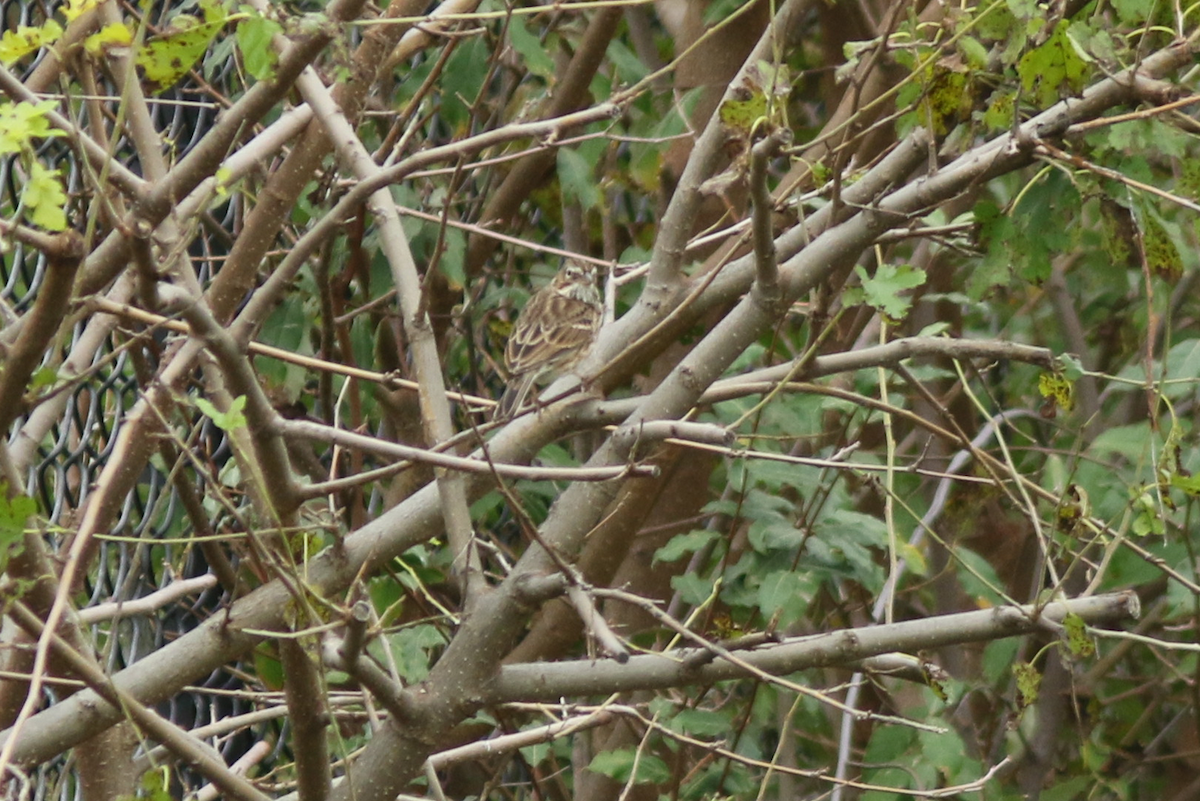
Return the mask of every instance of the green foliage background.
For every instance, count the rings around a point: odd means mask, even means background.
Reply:
[[[1200,130],[1193,105],[1153,108],[1198,92],[1196,66],[1131,98],[1122,121],[1078,127],[1021,171],[995,177],[909,223],[915,233],[883,240],[848,275],[800,302],[732,366],[730,375],[917,335],[1014,342],[1074,355],[1049,372],[1015,361],[909,359],[901,369],[867,368],[697,408],[696,419],[732,430],[736,447],[686,455],[709,466],[707,481],[670,487],[691,511],[648,527],[637,557],[668,577],[655,587],[633,585],[703,637],[798,636],[869,623],[890,575],[899,581],[888,615],[904,619],[1134,588],[1145,609],[1137,640],[1077,630],[916,655],[948,670],[924,681],[871,674],[857,699],[867,717],[851,721],[827,698],[845,700],[849,671],[832,669],[785,677],[829,697],[748,680],[629,696],[624,736],[532,745],[464,790],[511,798],[574,797],[588,774],[641,798],[809,798],[828,792],[835,765],[865,786],[837,791],[874,801],[964,785],[963,795],[992,799],[1190,798],[1200,746],[1197,554],[1198,453]],[[776,209],[782,229],[834,201],[833,173],[851,185],[883,148],[854,137],[821,153],[815,145],[844,86],[871,58],[886,61],[899,78],[875,98],[886,116],[858,121],[890,144],[920,126],[935,133],[930,170],[1189,35],[1200,25],[1200,6],[1134,0],[1058,6],[998,0],[953,8],[935,22],[908,5],[867,4],[895,24],[878,39],[816,10],[746,85],[738,106],[720,106],[730,151],[696,235],[746,219],[744,146],[766,129],[790,128],[797,144],[772,162],[772,188],[796,180]],[[622,17],[588,86],[587,106],[639,89],[616,118],[590,123],[558,142],[544,176],[502,224],[479,220],[528,139],[448,160],[392,187],[423,282],[449,388],[487,398],[501,393],[500,356],[518,310],[559,261],[545,249],[575,249],[609,263],[618,277],[638,270],[652,253],[697,106],[713,104],[682,70],[655,71],[687,46],[661,22]],[[446,42],[392,67],[356,125],[360,139],[382,162],[539,117],[583,39],[591,11],[513,7],[485,0]],[[233,102],[277,69],[270,40],[331,24],[316,5],[272,6],[268,12],[217,1],[142,15],[97,30],[76,55],[102,65],[115,48],[129,48],[145,91]],[[301,356],[408,377],[409,359],[390,297],[392,280],[369,216],[361,215],[308,264],[260,328],[255,341]],[[412,550],[364,582],[380,631],[368,651],[410,685],[424,681],[462,622],[448,548],[439,539]],[[5,229],[104,231],[92,194],[44,155],[66,135],[50,123],[50,110],[82,116],[82,87],[67,77],[58,100],[0,102],[0,153],[22,181],[0,199]],[[416,417],[381,381],[361,381],[297,361],[257,355],[254,364],[278,409],[402,440]],[[520,519],[541,524],[566,484],[521,480],[476,499],[470,511],[494,581],[530,543]],[[254,527],[241,469],[216,446],[194,464],[159,465],[160,471],[195,470],[215,532]],[[388,477],[313,509],[297,553],[307,557],[405,495]],[[259,271],[263,280],[345,188],[331,159],[306,187]],[[62,548],[72,519],[52,517],[63,488],[43,485],[0,506],[0,541],[13,548],[36,498],[46,540]],[[18,72],[58,41],[86,3],[3,33],[0,61]],[[616,399],[644,392],[721,317],[716,308],[612,391]],[[196,522],[176,513],[162,536],[186,544],[146,551],[158,578],[187,574]],[[247,424],[203,399],[198,383],[176,425],[180,441]],[[921,419],[968,439],[1016,409],[980,447],[1006,468],[999,474],[976,459],[946,472],[960,446],[932,435]],[[371,26],[349,24],[318,65],[327,83],[347,82],[352,48]],[[633,649],[664,650],[673,633],[609,604]],[[252,208],[265,186],[255,172],[214,193],[209,214]],[[265,693],[283,681],[278,654],[266,644],[241,666],[249,688]],[[6,303],[17,306],[37,283],[10,246],[3,252]],[[509,732],[544,722],[536,709],[481,711],[472,722]],[[584,438],[548,445],[537,457],[543,466],[578,466],[595,444]],[[329,732],[335,755],[347,758],[374,736],[366,725]],[[749,6],[717,2],[703,19],[712,31],[735,25]],[[486,259],[473,256],[480,227],[514,238]],[[686,263],[689,278],[714,267],[712,248],[697,244]],[[638,302],[641,280],[613,288],[618,317]],[[218,271],[222,245],[195,259],[202,278]],[[595,646],[582,636],[555,658],[586,658]],[[30,387],[30,403],[87,379]],[[114,623],[91,633],[101,651],[120,634]],[[123,361],[108,373],[141,383],[136,364]],[[295,779],[288,755],[277,756],[275,781]],[[48,350],[47,367],[60,365],[69,334]],[[129,405],[112,393],[103,402],[114,421]],[[111,565],[96,560],[88,579],[101,586]],[[460,430],[484,422],[457,405]],[[347,675],[326,671],[326,689],[342,689]],[[351,468],[365,472],[384,461],[362,456]],[[950,489],[944,509],[935,505],[940,481]],[[335,459],[329,449],[312,448],[321,465]],[[1039,739],[1056,713],[1054,742]]]

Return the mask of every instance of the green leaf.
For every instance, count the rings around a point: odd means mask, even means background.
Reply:
[[[620,81],[626,84],[635,84],[650,73],[646,66],[629,47],[624,44],[620,39],[615,38],[610,41],[607,52],[607,56],[615,68]]]
[[[988,60],[988,49],[975,38],[968,36],[964,36],[958,40],[958,48],[971,68],[978,70],[986,68]]]
[[[670,729],[699,737],[718,737],[727,734],[730,728],[729,716],[715,711],[704,709],[683,709],[668,720],[667,724]]]
[[[651,564],[656,565],[662,562],[673,562],[692,553],[702,550],[709,544],[720,537],[719,532],[703,529],[674,536],[664,545],[655,552]]]
[[[965,592],[981,606],[1001,606],[1005,601],[999,590],[1003,586],[993,566],[977,553],[965,547],[958,547],[955,551],[955,555],[959,561],[963,563],[963,568],[957,574]]]
[[[916,740],[916,734],[913,729],[905,726],[878,726],[871,736],[863,758],[865,762],[875,764],[895,761],[904,755]]]
[[[923,270],[907,264],[896,265],[882,264],[876,268],[875,276],[869,276],[861,265],[854,268],[862,282],[865,302],[880,311],[892,322],[898,322],[905,317],[912,304],[911,297],[901,297],[901,293],[924,284],[927,278]]]
[[[67,219],[65,211],[67,197],[58,173],[45,167],[35,160],[31,165],[30,172],[22,197],[22,202],[28,210],[30,221],[35,225],[48,231],[64,231],[67,227]]]
[[[1160,513],[1160,508],[1154,492],[1150,487],[1132,487],[1132,504],[1134,517],[1131,528],[1136,535],[1141,536],[1155,535],[1160,536],[1165,534],[1165,524]]]
[[[1026,53],[1018,64],[1018,71],[1024,92],[1031,94],[1038,108],[1044,108],[1056,103],[1064,91],[1075,96],[1081,92],[1089,72],[1088,64],[1080,55],[1068,33],[1069,22],[1060,20],[1051,36],[1040,46]]]
[[[595,177],[596,165],[577,151],[569,148],[560,148],[557,153],[558,175],[564,196],[576,201],[585,209],[597,208],[603,199]]]
[[[378,576],[367,583],[368,595],[374,608],[381,618],[381,625],[389,622],[404,609],[402,601],[406,596],[403,586],[390,576]],[[385,613],[390,617],[386,622],[382,620]]]
[[[246,396],[238,396],[231,401],[228,412],[221,412],[209,401],[204,398],[196,398],[196,405],[204,415],[213,420],[214,424],[223,431],[231,432],[247,427],[247,422],[242,412],[246,402]]]
[[[278,60],[277,54],[271,44],[273,36],[283,30],[279,23],[263,16],[248,6],[242,6],[240,11],[250,15],[237,24],[236,41],[243,58],[243,63],[247,72],[257,80],[264,81],[273,77]]]
[[[402,628],[388,638],[388,644],[396,661],[397,670],[406,683],[417,683],[424,680],[428,675],[431,662],[431,652],[445,645],[446,640],[441,631],[434,626],[426,624],[421,624]]]
[[[703,19],[705,26],[712,26],[726,19],[745,3],[746,0],[715,0],[706,5]]]
[[[6,568],[9,558],[23,547],[23,539],[28,520],[37,512],[37,504],[34,499],[23,494],[18,494],[8,498],[8,483],[0,483],[0,574]]]
[[[1029,283],[1039,284],[1050,276],[1052,256],[1074,246],[1073,236],[1077,228],[1071,224],[1080,211],[1080,192],[1058,171],[1052,171],[1038,182],[1029,186],[1022,196],[1022,201],[1006,214],[993,203],[984,200],[974,208],[974,217],[979,226],[980,245],[987,251],[982,263],[970,272],[965,288],[971,300],[980,300],[996,287],[1008,285],[1015,276]]]
[[[548,757],[553,750],[551,744],[547,743],[537,743],[533,745],[520,748],[519,751],[527,764],[533,766],[539,765],[542,761]]]
[[[799,546],[805,538],[804,533],[788,520],[775,516],[764,516],[753,520],[747,533],[747,539],[752,548],[757,552],[764,553],[774,550],[781,550],[790,551]]]
[[[758,594],[758,605],[764,615],[770,617],[780,612],[780,625],[784,626],[801,619],[815,590],[814,583],[809,576],[790,570],[771,572],[763,578]]]
[[[1015,638],[1009,638],[988,643],[984,649],[982,660],[983,675],[986,683],[993,686],[1003,680],[1007,680],[1009,670],[1015,658],[1019,644],[1019,640]]]
[[[1155,0],[1111,0],[1112,7],[1116,11],[1122,25],[1127,26],[1139,25],[1148,19],[1155,6]]]
[[[483,37],[473,37],[458,46],[447,61],[441,86],[442,101],[440,106],[441,112],[451,130],[456,130],[465,125],[468,117],[467,103],[480,92],[482,82],[487,73],[491,52]]]
[[[1090,773],[1089,775],[1058,778],[1039,794],[1039,801],[1075,801],[1092,797],[1096,786],[1096,777]]]
[[[1194,159],[1186,159],[1180,166],[1180,175],[1177,185],[1177,192],[1193,200],[1200,200],[1200,160]]]
[[[58,379],[58,373],[54,368],[47,366],[43,366],[34,371],[28,385],[29,390],[34,391],[54,385]]]
[[[1015,17],[1008,7],[1000,5],[986,7],[988,12],[974,18],[976,33],[986,40],[1006,40],[1010,38],[1017,21]]]
[[[659,783],[667,781],[671,774],[666,764],[659,758],[647,753],[638,754],[632,747],[598,753],[588,766],[587,770],[607,776],[622,784],[628,782],[636,767],[637,773],[634,779],[634,784]]]
[[[699,605],[707,601],[713,593],[714,587],[713,581],[694,574],[682,574],[671,577],[671,588],[680,593],[681,599],[686,603],[694,606]]]
[[[970,272],[965,288],[971,301],[980,301],[991,289],[1008,283],[1012,276],[1011,242],[1017,236],[1013,221],[995,203],[985,200],[976,204],[973,213],[978,229],[979,244],[986,252],[983,262]]]
[[[1067,380],[1072,382],[1076,381],[1083,376],[1086,372],[1082,365],[1081,361],[1075,356],[1071,354],[1062,354],[1057,357],[1057,363],[1060,367],[1062,376]]]
[[[1200,497],[1200,476],[1178,472],[1172,472],[1170,480],[1171,486],[1181,490],[1191,497]]]
[[[922,759],[930,761],[949,778],[956,777],[964,763],[968,761],[969,750],[953,728],[943,732],[921,731],[916,734]]]
[[[836,509],[823,517],[813,529],[815,536],[809,538],[806,544],[807,553],[825,573],[833,571],[852,578],[873,593],[882,587],[884,579],[883,570],[877,557],[878,551],[887,541],[887,530],[884,522],[872,516],[846,509]]]
[[[1146,455],[1151,433],[1147,423],[1142,422],[1123,426],[1116,426],[1098,435],[1089,449],[1093,458],[1101,458],[1106,454],[1117,454],[1133,462],[1137,462]]]
[[[147,770],[142,776],[140,783],[143,793],[139,795],[124,795],[118,796],[118,801],[133,801],[140,798],[144,801],[171,801],[172,797],[170,790],[171,780],[170,769],[164,765]]]
[[[464,234],[457,229],[450,229],[445,232],[444,243],[444,249],[438,261],[437,268],[446,278],[452,290],[461,291],[468,281],[465,272],[466,247]]]
[[[1028,20],[1038,13],[1038,4],[1037,0],[1006,0],[1007,7],[1013,16],[1020,20]]]
[[[282,665],[275,650],[269,644],[261,643],[253,651],[253,659],[255,667],[255,674],[265,687],[272,690],[278,690],[283,688],[285,679]]]
[[[629,143],[629,173],[634,182],[645,191],[651,191],[660,185],[660,174],[666,148],[657,140],[663,140],[683,134],[688,129],[680,110],[693,107],[698,96],[697,89],[684,95],[680,103],[673,105],[664,115],[646,120],[647,124],[639,125],[634,131],[652,141]]]
[[[530,32],[526,26],[524,16],[515,16],[510,19],[508,34],[513,48],[521,57],[523,68],[529,72],[546,80],[552,82],[557,72],[554,61],[547,52],[546,47],[537,36]]]

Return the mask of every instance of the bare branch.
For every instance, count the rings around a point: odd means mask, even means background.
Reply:
[[[1060,623],[1068,613],[1077,615],[1093,626],[1136,619],[1139,609],[1137,597],[1132,591],[1055,603],[991,609],[813,635],[741,653],[739,660],[759,671],[779,676],[811,668],[846,665],[853,661],[892,652],[909,652],[1030,633],[1039,630],[1041,617]],[[505,666],[486,690],[489,703],[520,701],[552,701],[560,697],[602,695],[618,692],[709,683],[752,675],[746,667],[724,659],[690,669],[686,658],[692,651],[686,650],[678,654],[635,655],[625,664],[601,660],[583,660],[572,663],[543,663]]]

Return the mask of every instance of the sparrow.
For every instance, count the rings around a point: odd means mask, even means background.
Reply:
[[[552,280],[532,296],[520,315],[505,349],[504,359],[510,380],[496,409],[496,418],[504,418],[519,410],[527,401],[531,389],[545,376],[557,377],[571,370],[586,354],[595,340],[603,315],[603,305],[596,283],[596,271],[593,265],[568,259]]]

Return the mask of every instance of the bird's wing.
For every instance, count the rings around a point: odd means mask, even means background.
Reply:
[[[553,367],[560,362],[581,354],[593,338],[599,318],[597,310],[585,302],[559,295],[549,296],[550,302],[539,304],[531,303],[522,314],[505,350],[505,362],[511,374],[518,375]]]

